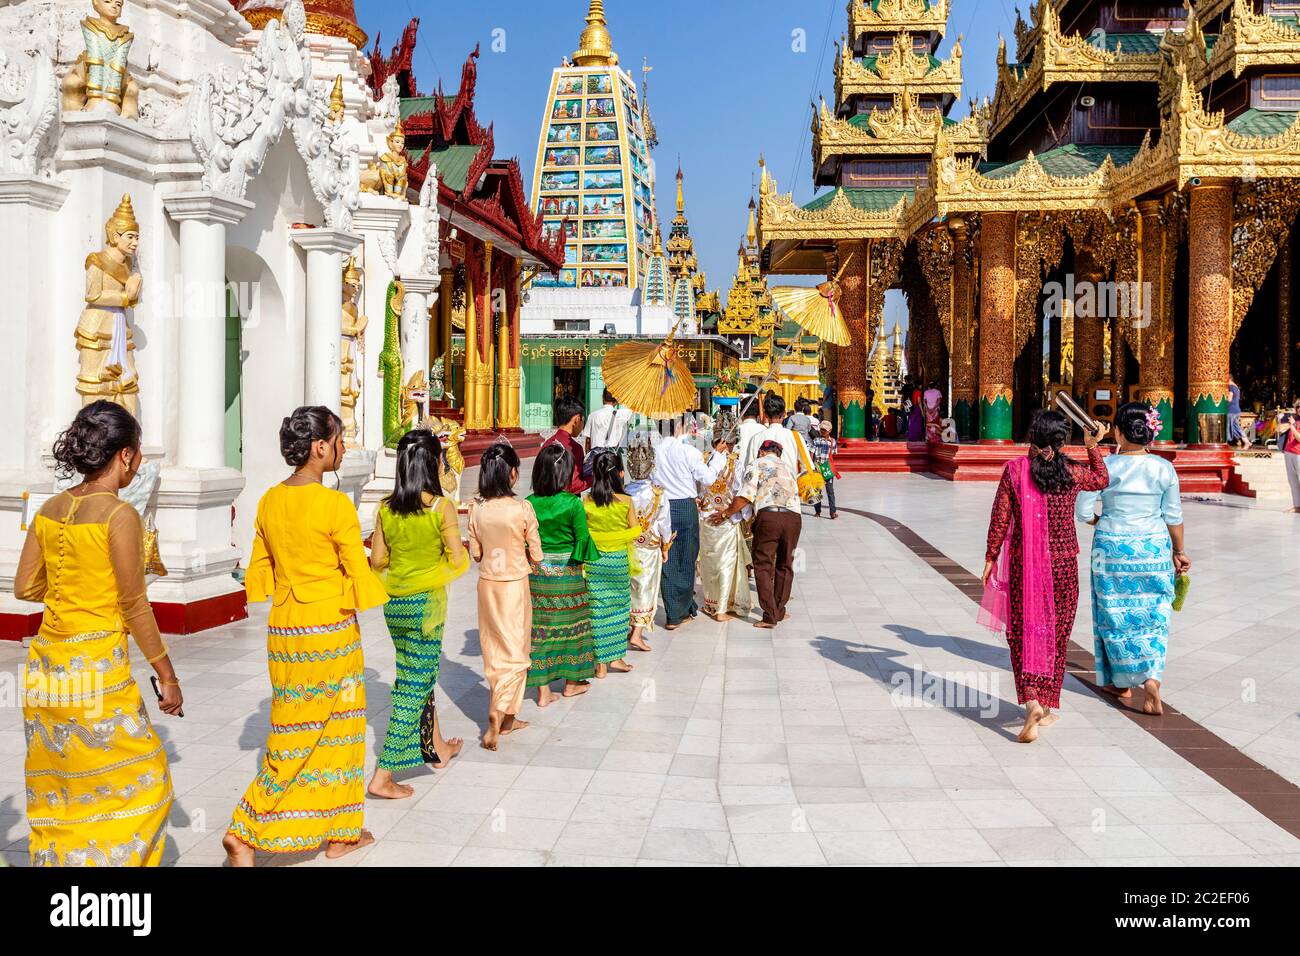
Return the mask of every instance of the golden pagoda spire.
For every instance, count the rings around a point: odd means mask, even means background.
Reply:
[[[588,13],[586,17],[587,25],[580,36],[579,45],[573,56],[573,63],[578,66],[617,65],[618,59],[612,48],[612,42],[605,17],[603,0],[590,0]]]
[[[748,247],[752,248],[757,245],[756,226],[755,216],[756,212],[756,202],[751,198],[748,209],[748,221],[746,235],[746,240]]]
[[[684,219],[683,174],[679,159],[679,163],[676,175],[677,192],[676,199],[676,210],[678,219]]]

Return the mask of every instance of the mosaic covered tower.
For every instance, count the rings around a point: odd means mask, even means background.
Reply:
[[[532,282],[535,287],[591,288],[638,288],[643,284],[653,245],[655,218],[652,162],[633,74],[620,67],[606,21],[602,0],[591,0],[577,51],[553,71],[541,127],[532,193],[535,208],[547,233],[554,236],[567,221],[565,266],[558,276],[540,276]]]

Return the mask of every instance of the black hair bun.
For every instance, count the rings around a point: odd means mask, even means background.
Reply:
[[[67,429],[59,435],[53,446],[52,452],[58,476],[68,478],[75,474],[94,476],[103,470],[121,450],[138,448],[141,440],[141,429],[137,420],[123,407],[101,399],[82,408]]]
[[[310,457],[312,444],[316,441],[332,440],[342,429],[341,418],[325,406],[304,406],[298,408],[289,416],[283,419],[279,434],[282,457],[289,466],[297,468],[306,464]]]
[[[1150,444],[1155,439],[1155,431],[1152,429],[1148,417],[1152,408],[1145,402],[1131,402],[1121,406],[1117,414],[1116,422],[1121,434],[1129,441],[1135,444],[1144,446]]]

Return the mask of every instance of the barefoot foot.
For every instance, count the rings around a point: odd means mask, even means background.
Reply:
[[[1026,706],[1025,722],[1018,736],[1019,743],[1030,743],[1036,740],[1038,736],[1038,725],[1047,713],[1037,701],[1030,700]]]
[[[510,714],[503,723],[501,731],[502,735],[506,735],[526,728],[530,725],[528,721],[520,720]]]
[[[1155,716],[1163,715],[1163,708],[1160,693],[1160,682],[1152,678],[1143,683],[1143,687],[1146,693],[1146,698],[1143,703],[1142,708],[1144,713]]]
[[[1061,715],[1049,711],[1039,722],[1038,726],[1041,728],[1049,726],[1058,721]]]
[[[252,847],[240,840],[232,834],[228,834],[223,838],[222,845],[227,856],[228,866],[233,867],[254,867],[255,853]]]
[[[439,761],[437,766],[441,769],[446,767],[450,761],[461,753],[464,746],[464,742],[462,738],[450,738],[444,742],[444,748],[436,748],[436,752]]]
[[[375,838],[368,830],[362,830],[358,841],[354,843],[347,843],[333,842],[329,843],[325,852],[326,858],[332,860],[341,858],[357,850],[375,843]]]
[[[569,698],[579,696],[586,693],[590,686],[584,682],[572,682],[567,684],[563,694],[564,697]]]
[[[414,795],[414,788],[409,785],[397,783],[391,779],[391,775],[386,775],[386,779],[380,777],[377,773],[368,786],[367,791],[370,795],[381,798],[394,800],[408,798]]]

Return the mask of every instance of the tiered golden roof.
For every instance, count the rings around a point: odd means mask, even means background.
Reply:
[[[1032,96],[1058,83],[1103,82],[1158,83],[1163,57],[1159,50],[1125,51],[1122,34],[1114,51],[1105,48],[1105,42],[1078,35],[1066,35],[1061,32],[1059,14],[1050,0],[1042,0],[1035,9],[1037,16],[1033,29],[1019,39],[1033,47],[1029,62],[1009,63],[1005,39],[999,38],[997,90],[993,101],[992,134],[996,135],[1009,125]],[[1017,54],[1023,56],[1026,51],[1022,48]]]
[[[942,130],[958,152],[982,153],[986,147],[992,112],[988,101],[973,107],[970,115],[956,123],[948,123],[940,109],[920,107],[919,94],[906,88],[894,94],[894,106],[887,110],[876,109],[866,114],[863,121],[855,122],[837,117],[823,100],[813,116],[813,160],[818,168],[833,156],[884,155],[931,152]]]
[[[1292,65],[1300,61],[1300,30],[1267,14],[1256,14],[1247,0],[1234,0],[1231,16],[1214,45],[1212,53],[1206,66],[1204,82],[1213,82],[1231,71],[1233,78],[1239,77],[1247,68],[1259,66]]]
[[[858,94],[879,94],[908,88],[915,93],[960,96],[962,84],[962,51],[960,37],[955,43],[947,60],[939,61],[927,53],[915,53],[910,37],[904,32],[894,37],[894,45],[889,53],[874,56],[865,61],[856,56],[846,37],[838,46],[835,68],[835,99],[841,105],[848,97]]]
[[[849,23],[851,36],[855,39],[866,33],[903,31],[921,33],[932,32],[942,37],[946,30],[948,11],[948,0],[860,0],[850,0],[849,11]]]

